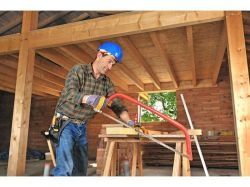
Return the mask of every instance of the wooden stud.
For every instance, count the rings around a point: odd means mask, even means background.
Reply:
[[[175,152],[173,167],[172,176],[181,176],[181,162],[182,164],[181,159],[181,155],[176,153]],[[181,145],[182,147],[182,143],[180,142],[176,142],[176,150],[180,152],[181,152],[182,148]]]
[[[104,168],[103,173],[102,175],[105,176],[109,176],[110,174],[111,162],[114,149],[115,143],[115,141],[108,141],[106,146],[104,158],[104,165],[103,163]]]
[[[8,165],[7,176],[23,176],[25,173],[26,156],[28,135],[29,124],[30,110],[32,89],[33,75],[34,70],[35,52],[33,49],[28,49],[28,43],[27,36],[30,31],[37,28],[38,16],[38,12],[23,12],[22,31],[22,41],[19,56],[19,60],[17,74],[17,78],[15,98],[13,115],[11,136],[10,145]]]
[[[234,117],[234,122],[238,154],[238,159],[240,174],[243,176],[250,176],[250,139],[250,95],[249,76],[244,35],[243,28],[242,17],[242,13],[238,11],[232,12],[226,12],[226,19],[227,39],[228,43],[227,47],[228,51],[229,66],[230,72],[231,87]]]
[[[182,176],[191,176],[190,164],[190,160],[189,162],[188,158],[184,157],[182,157]],[[181,147],[182,147],[182,152],[183,154],[187,154],[186,143],[184,142]]]
[[[131,176],[136,176],[137,159],[138,157],[137,143],[132,143],[133,147],[132,161],[131,172]]]

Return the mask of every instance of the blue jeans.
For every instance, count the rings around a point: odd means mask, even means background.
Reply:
[[[68,123],[64,128],[61,133],[58,144],[56,146],[56,166],[52,171],[52,175],[55,176],[86,176],[87,174],[88,160],[88,147],[87,142],[86,127],[86,123],[76,124],[73,123],[68,121],[63,122]]]

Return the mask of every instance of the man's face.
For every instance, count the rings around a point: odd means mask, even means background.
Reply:
[[[97,68],[98,72],[99,70],[99,73],[103,74],[107,74],[106,73],[113,68],[111,67],[116,64],[116,62],[114,58],[112,56],[108,55],[104,56],[105,55],[101,55],[100,58]]]

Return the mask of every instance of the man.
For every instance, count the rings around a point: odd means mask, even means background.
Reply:
[[[56,167],[52,170],[52,175],[57,176],[69,176],[73,175],[77,176],[86,176],[88,163],[87,142],[86,132],[88,121],[94,117],[96,113],[93,108],[101,110],[106,106],[106,98],[115,93],[115,90],[112,82],[105,74],[117,63],[121,63],[123,52],[121,47],[117,43],[111,42],[104,42],[99,48],[96,58],[93,63],[82,65],[75,65],[70,71],[67,76],[64,88],[58,101],[55,112],[55,116],[61,120],[62,124],[59,134],[58,142],[56,145]],[[120,99],[115,99],[112,103],[110,107],[114,113],[126,123],[133,126],[134,122],[130,119],[126,107],[122,105]]]

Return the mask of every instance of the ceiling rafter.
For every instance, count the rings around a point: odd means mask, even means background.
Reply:
[[[16,26],[20,24],[21,24],[22,20],[22,16],[21,15],[17,15],[15,19],[13,21],[7,22],[9,23],[4,26],[0,27],[0,35],[4,34],[6,32]]]
[[[212,80],[212,84],[216,84],[218,77],[221,65],[222,64],[224,55],[226,50],[227,44],[226,29],[224,24],[223,24],[220,37],[218,44],[217,53],[215,58],[215,62],[213,66]]]
[[[158,36],[156,32],[151,32],[150,35],[151,40],[153,41],[154,45],[157,49],[159,52],[161,57],[164,59],[166,66],[167,69],[175,88],[178,88],[178,81],[172,64],[168,55],[166,51],[162,45]]]
[[[68,71],[63,68],[64,67],[59,66],[52,62],[38,55],[36,55],[35,60],[35,67],[45,71],[61,78],[64,79],[66,78]],[[10,54],[9,56],[14,57],[17,61],[18,59],[18,54]]]
[[[92,62],[93,58],[87,53],[79,47],[76,45],[66,45],[68,46],[59,47],[60,50],[66,53],[70,56],[72,57],[80,63],[85,64],[91,62]]]
[[[44,49],[40,50],[35,51],[40,55],[48,59],[61,66],[67,70],[69,70],[76,64],[72,62],[71,63],[70,59],[67,58],[63,56],[58,52],[54,49]]]
[[[61,18],[66,15],[70,13],[70,11],[62,11],[60,12],[54,13],[53,15],[49,17],[44,19],[45,20],[40,21],[39,25],[38,23],[38,28],[42,28],[45,27],[58,19]]]
[[[150,77],[150,78],[153,82],[157,89],[161,90],[160,86],[160,82],[155,74],[144,58],[141,54],[136,47],[129,38],[130,37],[119,37],[118,40],[125,48],[128,51],[129,55],[133,57],[135,61],[136,62],[141,66],[143,67]]]
[[[1,67],[0,69],[1,79],[4,79],[5,77],[5,81],[10,81],[9,84],[13,85],[14,88],[16,84],[17,73],[17,69],[15,69],[9,66],[5,66],[1,64],[2,62],[0,61]],[[40,80],[36,77],[34,77],[34,82],[33,86],[35,90],[50,94],[56,96],[58,96],[59,91],[49,87],[47,82],[46,81],[42,81]],[[58,94],[55,94],[56,93]]]
[[[70,22],[75,22],[79,21],[84,20],[89,17],[88,13],[85,12],[81,14],[75,18],[71,19]]]
[[[35,68],[34,81],[35,82],[39,82],[39,85],[42,85],[49,88],[52,88],[58,91],[61,91],[63,87],[64,86],[60,84],[56,82],[55,83],[56,79],[52,79],[55,78],[49,74],[45,72],[45,74],[43,71],[39,70],[37,71]],[[2,71],[7,72],[9,73],[7,74],[14,75],[12,74],[16,75],[17,71],[17,67],[18,65],[17,61],[7,58],[5,58],[3,62],[3,60],[0,60],[0,63]],[[43,76],[40,75],[45,75],[43,74],[47,75],[46,78]]]
[[[192,78],[193,86],[196,86],[197,84],[196,66],[195,58],[194,47],[193,31],[192,26],[188,26],[186,27],[187,41],[187,45],[188,59],[190,66],[191,64]]]

